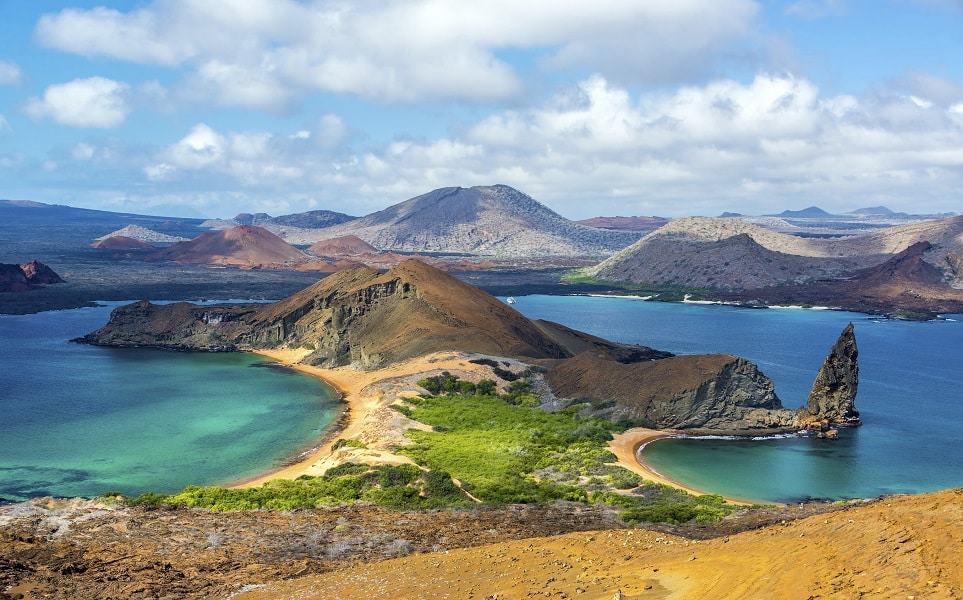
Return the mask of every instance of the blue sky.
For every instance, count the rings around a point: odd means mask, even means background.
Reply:
[[[764,214],[816,205],[836,213],[876,205],[913,213],[959,212],[963,195],[963,0],[811,0],[756,2],[749,0],[490,0],[482,3],[453,0],[152,0],[117,2],[0,1],[0,197],[151,214],[230,217],[239,212],[282,214],[324,208],[361,216],[439,187],[509,184],[572,220],[602,215],[717,215],[725,211]]]

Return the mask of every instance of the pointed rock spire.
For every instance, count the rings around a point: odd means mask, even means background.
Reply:
[[[861,425],[859,413],[854,404],[858,383],[858,351],[856,343],[853,324],[849,323],[835,343],[817,375],[812,387],[806,406],[799,409],[797,421],[800,427],[807,428],[818,422],[826,426],[856,426]]]

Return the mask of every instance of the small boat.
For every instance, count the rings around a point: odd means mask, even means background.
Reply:
[[[516,303],[516,299],[513,296],[509,296],[506,301],[509,304],[514,304]]]

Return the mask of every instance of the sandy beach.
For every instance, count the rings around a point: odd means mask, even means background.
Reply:
[[[686,486],[667,478],[638,460],[638,452],[647,444],[674,435],[671,432],[641,428],[632,428],[620,434],[613,434],[613,439],[609,444],[609,448],[617,457],[620,465],[640,475],[645,479],[680,489],[696,496],[704,495],[706,492]],[[738,505],[750,505],[751,503],[726,497],[727,502]]]
[[[295,370],[321,378],[339,392],[345,406],[338,427],[321,440],[316,448],[294,463],[238,483],[231,487],[255,487],[273,479],[293,479],[303,475],[321,475],[330,468],[346,462],[364,462],[370,464],[400,464],[413,462],[408,458],[394,453],[393,449],[408,443],[403,432],[411,428],[426,428],[423,424],[411,420],[389,407],[400,398],[415,396],[421,391],[416,382],[424,377],[448,371],[461,379],[474,381],[493,377],[490,367],[469,362],[471,356],[457,352],[436,353],[373,370],[361,370],[350,367],[322,368],[299,363],[308,351],[293,349],[258,350],[254,353],[283,364]],[[334,450],[333,446],[338,439],[358,440],[367,448],[344,447]]]
[[[399,464],[412,462],[409,458],[395,453],[395,449],[408,443],[403,433],[408,429],[427,427],[390,408],[391,404],[402,398],[416,395],[421,391],[416,382],[424,377],[448,371],[461,379],[475,381],[485,378],[495,379],[490,367],[469,362],[472,356],[457,352],[436,353],[373,370],[361,370],[350,367],[324,368],[300,364],[307,351],[296,349],[255,350],[255,353],[307,374],[320,378],[332,386],[341,394],[345,408],[338,426],[318,443],[317,447],[292,464],[237,483],[233,487],[255,487],[274,479],[294,479],[302,475],[319,476],[332,467],[348,462],[362,462],[370,464]],[[609,446],[621,465],[648,480],[680,489],[694,495],[702,495],[706,492],[688,487],[667,478],[637,461],[638,450],[646,444],[673,435],[669,432],[640,428],[635,428],[614,436]],[[343,446],[336,450],[332,447],[340,438],[361,441],[367,448]],[[742,505],[749,503],[727,498],[729,502]]]

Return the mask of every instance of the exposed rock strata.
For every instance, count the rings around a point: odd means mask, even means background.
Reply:
[[[806,406],[799,409],[799,420],[802,427],[808,422],[819,421],[829,426],[856,426],[861,424],[859,412],[855,407],[854,402],[858,386],[858,353],[853,326],[851,322],[844,330],[826,358],[813,384]]]
[[[849,323],[834,345],[814,383],[806,406],[797,410],[785,409],[775,393],[772,381],[751,362],[729,355],[690,355],[632,364],[621,364],[587,352],[559,364],[546,375],[556,396],[589,403],[586,412],[651,428],[742,433],[819,429],[834,425],[859,425],[859,414],[854,405],[858,379],[857,351],[853,326]]]
[[[360,368],[376,368],[433,352],[454,350],[514,358],[547,367],[546,379],[555,397],[591,403],[589,411],[631,424],[660,428],[735,431],[785,430],[796,426],[796,412],[782,408],[771,380],[747,360],[727,355],[681,356],[640,346],[617,344],[555,323],[529,320],[506,304],[468,284],[419,261],[410,260],[383,274],[366,267],[336,273],[283,300],[269,305],[197,306],[185,303],[158,306],[145,301],[115,309],[108,325],[78,341],[113,346],[151,346],[185,350],[222,351],[261,348],[294,347],[311,349],[304,362],[328,367],[352,364]],[[812,417],[849,413],[853,406],[840,406],[841,398],[827,391],[824,400],[814,400]],[[852,362],[843,362],[835,376],[847,382],[845,370],[855,366],[855,353]]]
[[[591,404],[586,412],[655,429],[716,430],[729,431],[785,430],[794,427],[796,412],[783,408],[774,391],[773,382],[752,363],[742,358],[723,354],[678,356],[661,360],[629,364],[623,364],[600,358],[587,352],[559,364],[546,375],[554,394]]]

